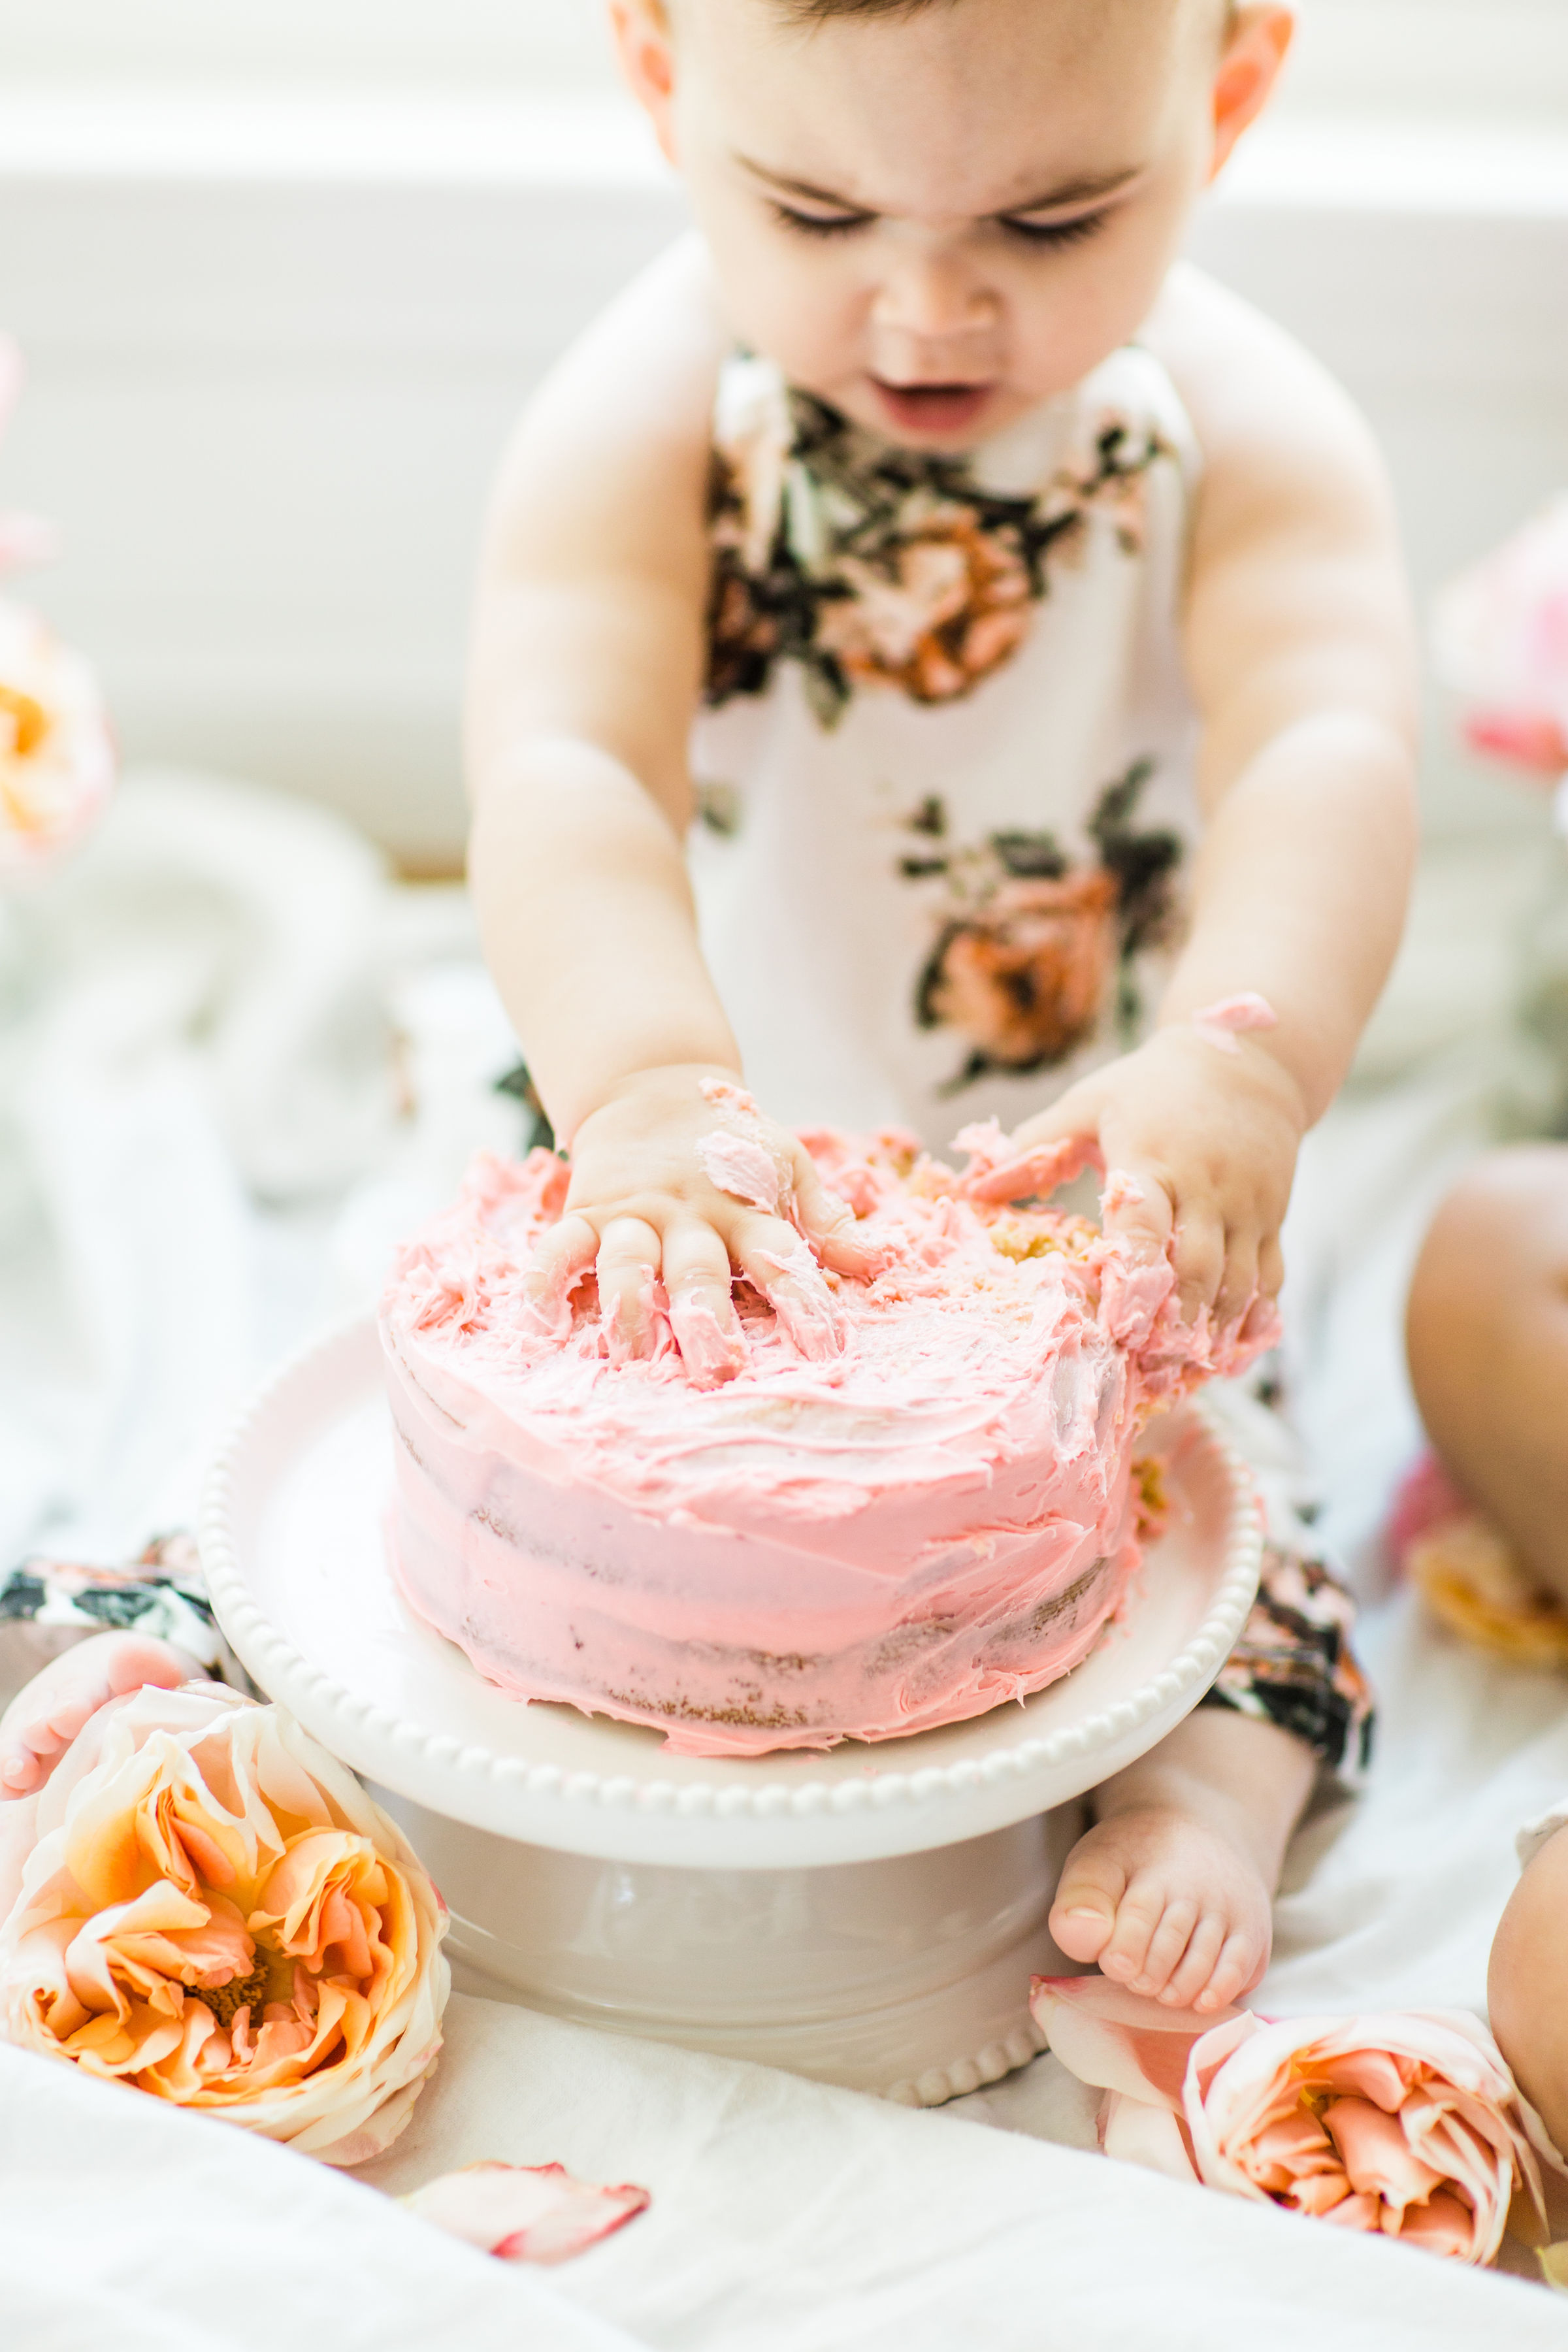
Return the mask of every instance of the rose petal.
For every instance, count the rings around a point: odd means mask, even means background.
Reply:
[[[1415,2156],[1397,2118],[1364,2098],[1346,2097],[1331,2102],[1323,2114],[1323,2125],[1340,2153],[1352,2189],[1375,2194],[1397,2210],[1426,2200],[1439,2185],[1445,2175]]]
[[[1343,2172],[1338,2168],[1304,2174],[1292,2184],[1286,2201],[1298,2210],[1320,2218],[1336,2211],[1342,2204],[1352,2199],[1350,2183]],[[1358,2211],[1364,2200],[1356,2200]],[[1363,2225],[1376,2227],[1376,2221]]]
[[[1359,2095],[1391,2114],[1399,2110],[1415,2070],[1407,2061],[1404,2071],[1389,2051],[1369,2049],[1352,2051],[1334,2059],[1327,2067],[1327,2078],[1337,2094]]]
[[[623,2226],[649,2205],[649,2192],[630,2184],[611,2188],[579,2182],[557,2163],[531,2168],[486,2161],[437,2178],[401,2200],[420,2218],[506,2261],[552,2263],[565,2260]]]
[[[1057,2057],[1082,2082],[1179,2111],[1190,2053],[1215,2028],[1244,2015],[1236,2011],[1211,2015],[1166,2008],[1152,1998],[1129,1993],[1099,1975],[1033,1980],[1031,2010]]]
[[[1381,2232],[1384,2210],[1376,2198],[1367,2193],[1351,2195],[1322,2212],[1319,2217],[1338,2226],[1371,2232]]]
[[[1452,2191],[1439,2190],[1424,2205],[1413,2205],[1404,2211],[1398,2232],[1401,2242],[1420,2247],[1442,2255],[1474,2261],[1478,2217]]]
[[[1130,2162],[1187,2182],[1195,2182],[1198,2178],[1178,2116],[1167,2105],[1155,2105],[1110,2090],[1102,2102],[1098,2124],[1102,2153],[1118,2160]]]

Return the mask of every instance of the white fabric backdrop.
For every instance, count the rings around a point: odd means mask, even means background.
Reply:
[[[335,2346],[503,2342],[945,2352],[965,2332],[993,2347],[1428,2345],[1568,2343],[1568,2309],[1545,2294],[1105,2165],[1090,2153],[1089,2105],[1051,2059],[939,2115],[914,2116],[767,2072],[630,2042],[459,1996],[447,2054],[407,2136],[372,2175],[393,2189],[481,2157],[563,2161],[588,2179],[645,2180],[654,2209],[605,2246],[541,2278],[505,2273],[302,2160],[0,2050],[0,2258],[7,2267],[6,2347],[272,2344],[294,2331]],[[202,1462],[251,1382],[316,1323],[372,1295],[391,1237],[449,1193],[475,1145],[516,1146],[520,1115],[490,1086],[513,1052],[458,892],[395,889],[360,840],[321,812],[208,779],[142,776],[130,784],[96,843],[0,929],[0,1563],[32,1547],[113,1559],[191,1513]],[[1502,862],[1495,875],[1436,878],[1353,1090],[1310,1144],[1289,1236],[1301,1417],[1330,1481],[1329,1528],[1377,1598],[1376,1526],[1415,1431],[1399,1363],[1398,1300],[1431,1203],[1479,1141],[1550,1087],[1512,1029],[1513,949],[1545,877]],[[1309,1826],[1294,1847],[1263,2009],[1483,2001],[1486,1948],[1513,1876],[1512,1831],[1568,1790],[1568,1691],[1558,1680],[1493,1666],[1432,1629],[1399,1593],[1370,1610],[1363,1645],[1383,1694],[1383,1741],[1369,1798]],[[1468,961],[1453,948],[1463,905]]]

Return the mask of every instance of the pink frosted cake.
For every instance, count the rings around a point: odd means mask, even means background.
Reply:
[[[959,1177],[895,1136],[854,1141],[825,1133],[805,1138],[813,1157],[886,1258],[875,1280],[836,1282],[842,1351],[804,1356],[756,1293],[737,1285],[745,1362],[722,1386],[694,1385],[671,1340],[647,1360],[609,1360],[590,1277],[550,1331],[523,1300],[521,1278],[537,1238],[561,1216],[569,1171],[542,1150],[516,1166],[481,1159],[457,1202],[405,1247],[383,1304],[382,1329],[396,1435],[395,1574],[409,1604],[505,1690],[657,1727],[684,1754],[732,1755],[886,1738],[968,1717],[1039,1689],[1079,1664],[1125,1601],[1139,1557],[1134,1443],[1150,1412],[1215,1368],[1205,1333],[1177,1324],[1167,1266],[1133,1266],[1081,1218],[977,1202]]]

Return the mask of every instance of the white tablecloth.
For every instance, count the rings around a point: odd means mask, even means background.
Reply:
[[[6,2352],[137,2347],[509,2345],[945,2351],[971,2337],[989,2347],[1462,2346],[1568,2343],[1568,2307],[1545,2294],[1107,2164],[1087,2150],[1089,2104],[1049,2057],[1002,2086],[925,2116],[766,2072],[628,2042],[458,1996],[445,2058],[406,2137],[368,2178],[394,2189],[480,2157],[563,2162],[586,2178],[649,2185],[653,2209],[608,2242],[552,2273],[516,2274],[443,2240],[372,2190],[240,2136],[0,2049],[0,2242]],[[489,1088],[511,1050],[458,893],[395,890],[364,845],[316,811],[205,779],[136,780],[88,853],[0,931],[0,1560],[30,1547],[114,1559],[191,1511],[202,1461],[251,1381],[314,1325],[371,1294],[390,1237],[450,1192],[472,1147],[516,1145],[516,1108]],[[1382,1690],[1383,1739],[1370,1796],[1297,1839],[1261,2008],[1483,2002],[1487,1946],[1513,1876],[1512,1830],[1568,1790],[1568,1687],[1491,1664],[1436,1632],[1397,1594],[1371,1610],[1363,1643]],[[1292,1289],[1303,1423],[1330,1476],[1329,1529],[1377,1594],[1374,1528],[1415,1431],[1399,1361],[1398,1300],[1428,1210],[1523,1074],[1502,1027],[1417,1038],[1387,1084],[1356,1089],[1310,1141],[1292,1219]]]

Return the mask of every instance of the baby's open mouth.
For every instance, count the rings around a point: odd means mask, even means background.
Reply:
[[[931,383],[899,385],[873,376],[869,379],[887,420],[897,429],[946,436],[971,429],[979,420],[995,390],[991,383]]]

